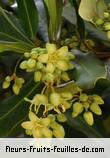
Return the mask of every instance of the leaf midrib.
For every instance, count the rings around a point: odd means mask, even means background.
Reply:
[[[27,17],[30,30],[32,37],[34,36],[33,30],[32,27],[30,20],[30,18],[28,12],[27,6],[25,0],[23,0],[24,5]]]

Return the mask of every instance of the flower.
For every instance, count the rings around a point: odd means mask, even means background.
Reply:
[[[30,111],[29,114],[29,119],[31,120],[22,123],[21,126],[26,130],[26,134],[34,137],[35,138],[52,138],[54,136],[58,138],[60,137],[64,137],[65,133],[63,127],[56,122],[55,121],[51,115],[47,115],[49,116],[45,118],[38,118],[34,113]]]

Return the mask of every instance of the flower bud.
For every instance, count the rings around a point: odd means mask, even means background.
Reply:
[[[66,122],[67,120],[66,116],[63,114],[58,114],[57,116],[57,120],[60,122]]]
[[[82,114],[83,109],[84,109],[82,104],[78,102],[75,102],[73,105],[73,114],[78,114],[78,116],[81,112]],[[75,116],[74,115],[74,117],[75,117]]]
[[[26,83],[24,82],[26,81],[22,78],[17,78],[19,79],[19,83],[22,84]]]
[[[52,123],[53,122],[54,122],[56,118],[55,115],[51,114],[49,114],[48,117]]]
[[[60,105],[61,103],[61,98],[60,94],[53,92],[55,93],[51,93],[50,97],[50,101],[52,104],[52,105],[56,107]]]
[[[103,99],[99,96],[97,95],[93,95],[93,99],[96,103],[100,105],[103,104],[104,104],[104,103]]]
[[[95,24],[99,26],[103,24],[104,22],[104,20],[100,18],[98,18],[95,22]]]
[[[110,29],[110,22],[106,22],[105,21],[104,26],[105,31],[109,31]]]
[[[84,112],[83,116],[84,118],[84,119],[88,125],[92,126],[94,124],[94,120],[92,112],[87,111],[89,112]]]
[[[38,70],[43,69],[44,66],[43,65],[41,62],[37,62],[36,67]]]
[[[30,53],[29,52],[25,52],[24,55],[27,59],[28,58],[30,57]]]
[[[12,88],[14,93],[17,95],[19,94],[20,90],[19,86],[16,84],[14,84]]]
[[[5,89],[9,88],[10,84],[10,82],[6,81],[4,81],[2,85],[2,88]]]
[[[32,51],[31,54],[31,58],[33,59],[37,59],[38,55],[39,54],[35,51]]]
[[[25,69],[27,69],[27,61],[25,59],[22,63],[21,61],[20,68],[24,70]]]
[[[110,16],[109,12],[104,12],[104,18],[109,18]]]
[[[72,93],[68,92],[65,92],[61,93],[61,96],[66,100],[71,100],[73,97]]]
[[[36,60],[34,59],[29,59],[27,62],[27,66],[32,69],[33,68],[36,66]]]
[[[92,103],[90,106],[90,110],[96,114],[97,115],[102,115],[102,113],[101,109],[96,103]]]
[[[48,54],[43,54],[38,57],[38,61],[42,63],[47,63],[48,61]]]
[[[69,66],[66,61],[62,60],[60,60],[59,62],[58,60],[56,67],[61,70],[63,71],[67,71],[69,67]]]
[[[42,77],[42,73],[40,71],[36,71],[34,74],[34,81],[37,82],[41,81]]]
[[[11,77],[10,76],[6,76],[5,81],[10,82],[11,82]]]
[[[82,93],[79,98],[80,101],[85,102],[89,99],[88,98],[87,94],[83,93]]]

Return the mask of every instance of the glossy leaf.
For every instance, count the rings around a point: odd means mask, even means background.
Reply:
[[[63,1],[61,0],[51,0],[53,1],[48,0],[44,0],[44,3],[46,7],[48,20],[48,27],[49,37],[51,41],[56,41],[58,40],[60,36],[61,26],[61,21],[62,13]]]
[[[85,89],[89,89],[93,87],[94,87],[95,84],[97,80],[102,78],[106,78],[107,74],[106,69],[103,63],[99,60],[92,54],[88,53],[90,54],[84,53],[82,52],[77,50],[73,50],[73,52],[76,56],[76,69],[71,72],[71,75],[74,80],[75,78],[76,83],[82,88]]]
[[[41,90],[42,86],[41,87],[40,83],[35,84],[33,80],[29,81],[21,91],[19,95],[17,96],[13,96],[8,98],[0,103],[0,129],[3,129],[1,130],[0,131],[0,137],[5,137],[10,136],[13,131],[19,126],[19,128],[21,127],[20,125],[23,120],[26,119],[26,118],[28,114],[29,109],[29,105],[28,103],[24,101],[24,97],[32,97]]]
[[[30,51],[33,47],[28,45],[29,44],[27,44],[23,42],[22,43],[18,42],[1,42],[0,45],[0,53],[8,51],[13,51],[18,53],[22,53]]]
[[[19,15],[21,21],[22,27],[23,25],[24,30],[31,39],[35,38],[37,32],[38,22],[38,12],[34,2],[34,0],[17,0]]]
[[[29,44],[30,45],[34,45],[31,40],[29,40],[27,36],[26,36],[24,32],[20,26],[18,19],[14,18],[16,17],[10,13],[6,11],[0,7],[0,41],[4,41],[17,42],[22,42],[22,41]]]
[[[97,16],[96,1],[97,0],[91,0],[93,1],[89,0],[81,0],[81,2],[79,8],[79,14],[84,20],[88,21],[92,21],[92,19],[96,16]]]

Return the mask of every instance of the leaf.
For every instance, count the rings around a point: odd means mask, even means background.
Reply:
[[[87,21],[92,21],[92,19],[96,16],[97,16],[96,1],[97,0],[91,0],[93,1],[89,0],[81,0],[81,2],[79,8],[79,14],[82,18],[83,19]]]
[[[23,42],[22,43],[18,42],[1,42],[0,45],[0,54],[2,52],[9,51],[13,51],[18,53],[22,53],[30,51],[33,47],[32,47],[27,44]]]
[[[26,119],[29,109],[29,105],[28,103],[24,101],[24,97],[30,97],[34,98],[32,97],[37,93],[41,91],[42,85],[39,83],[35,84],[33,80],[30,80],[24,87],[21,91],[19,95],[17,96],[13,96],[8,98],[0,103],[0,129],[3,129],[1,130],[0,131],[0,137],[5,137],[10,136],[13,131],[19,126],[19,128],[21,127],[20,125],[23,120],[24,122],[24,119]]]
[[[73,52],[76,56],[76,69],[72,71],[70,75],[71,75],[73,79],[75,79],[76,82],[81,88],[85,89],[89,89],[93,88],[97,80],[102,78],[106,78],[107,74],[106,69],[103,63],[99,60],[92,54],[88,53],[89,54],[85,53],[84,53],[78,50],[73,50]]]
[[[98,0],[96,4],[97,10],[99,17],[104,18],[104,11],[107,10],[107,6],[104,0]]]
[[[67,20],[74,25],[78,24],[77,23],[77,21],[76,14],[74,6],[73,8],[70,4],[63,7],[63,17]]]
[[[85,37],[85,27],[84,22],[80,16],[79,15],[78,10],[79,6],[79,2],[74,0],[72,0],[70,1],[73,6],[74,6],[76,12],[77,22],[77,26],[76,24],[77,30],[77,32],[80,38],[80,39],[84,39]]]
[[[22,41],[28,44],[28,45],[32,45],[30,46],[34,45],[31,40],[27,37],[20,26],[19,21],[18,23],[18,19],[14,18],[16,17],[10,13],[6,11],[0,7],[0,40],[3,41],[18,42],[22,42]]]
[[[58,40],[60,36],[61,26],[62,13],[63,1],[61,0],[51,0],[53,1],[48,0],[44,0],[44,3],[46,7],[48,20],[48,27],[49,37],[51,41],[56,41]]]
[[[89,32],[89,35],[96,39],[98,39],[102,42],[105,41],[109,41],[105,32],[100,30],[99,30],[90,23],[86,22],[85,23],[86,30]]]
[[[65,114],[68,120],[67,121],[67,122],[70,126],[74,128],[73,130],[76,129],[79,131],[80,131],[84,134],[89,138],[101,138],[105,137],[105,135],[104,130],[103,130],[101,125],[96,125],[96,124],[93,126],[92,127],[87,125],[87,124],[81,116],[78,117],[74,119],[71,117],[71,113],[68,111],[69,112],[65,112],[67,113]]]
[[[31,39],[35,38],[37,32],[38,22],[38,12],[34,2],[34,0],[17,0],[18,8],[19,14],[22,26],[23,26],[24,30]]]

